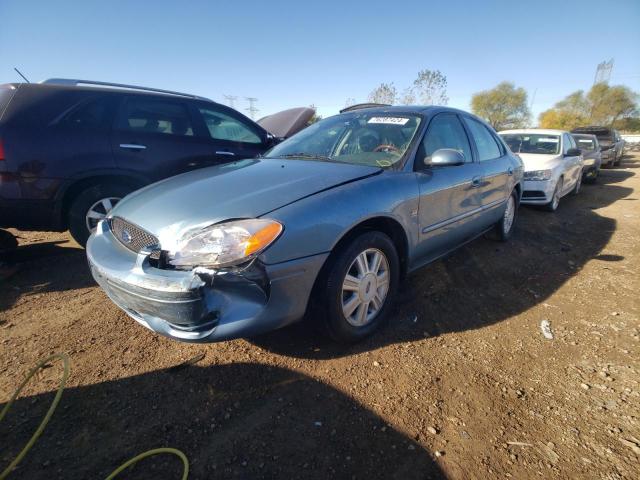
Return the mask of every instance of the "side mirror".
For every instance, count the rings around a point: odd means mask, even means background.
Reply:
[[[568,149],[564,156],[568,157],[579,156],[582,154],[582,150],[578,148],[572,148]]]
[[[457,150],[444,148],[436,151],[429,157],[425,157],[423,161],[426,166],[452,166],[461,165],[465,163],[465,159],[463,154]]]

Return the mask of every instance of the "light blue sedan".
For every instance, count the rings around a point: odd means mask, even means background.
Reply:
[[[143,326],[168,337],[185,342],[209,342],[249,336],[288,325],[308,314],[323,325],[330,336],[341,342],[355,342],[369,335],[387,320],[399,283],[406,273],[426,265],[493,228],[499,240],[507,240],[512,234],[522,193],[523,166],[488,124],[468,113],[445,107],[378,107],[356,109],[319,121],[259,157],[186,173],[143,188],[123,199],[99,225],[87,244],[87,255],[94,278],[117,305]]]

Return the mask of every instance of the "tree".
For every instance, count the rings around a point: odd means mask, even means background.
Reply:
[[[586,117],[578,113],[574,113],[553,108],[541,113],[539,119],[539,124],[540,128],[567,130],[572,130],[572,129],[587,123],[585,119]]]
[[[447,84],[447,78],[438,70],[432,70],[426,69],[418,72],[418,75],[408,93],[405,93],[404,97],[414,104],[416,97],[422,105],[447,105],[449,99],[446,92]]]
[[[528,123],[530,118],[530,113],[527,104],[527,92],[522,88],[516,88],[514,84],[510,82],[502,82],[492,89],[479,92],[473,95],[471,103],[472,112],[483,118],[492,125],[494,129],[498,131],[504,129],[525,127]]]
[[[393,83],[388,84],[382,83],[370,93],[368,97],[369,102],[375,103],[388,104],[395,104],[397,99],[397,90]]]
[[[605,83],[596,83],[585,95],[583,91],[576,91],[555,104],[553,108],[543,112],[540,116],[540,125],[546,128],[555,128],[570,129],[587,124],[609,126],[613,126],[622,119],[635,117],[638,113],[637,106],[637,95],[625,86],[610,86]]]

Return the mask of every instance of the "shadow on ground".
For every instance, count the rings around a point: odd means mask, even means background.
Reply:
[[[290,370],[258,364],[238,363],[203,368],[195,366],[154,372],[110,382],[65,390],[60,404],[43,435],[13,474],[14,478],[45,479],[75,479],[104,478],[121,463],[141,452],[163,446],[178,448],[190,458],[191,466],[190,479],[272,479],[381,478],[414,479],[443,478],[443,473],[421,446],[401,433],[386,426],[383,420],[344,394],[314,379]],[[35,430],[54,396],[52,392],[20,399],[0,426],[0,438],[4,438],[1,455],[2,469],[10,462]],[[143,461],[122,477],[129,479],[180,479],[181,466],[178,459],[167,455]]]
[[[9,309],[21,296],[51,292],[71,290],[88,287],[94,284],[89,272],[84,251],[81,247],[71,246],[67,240],[57,240],[23,245],[0,252],[0,262],[7,262],[11,265],[16,267],[17,271],[12,276],[5,280],[0,279],[0,312]]]
[[[514,316],[547,299],[590,260],[614,261],[622,257],[614,253],[601,255],[602,250],[607,246],[616,228],[616,221],[597,211],[630,195],[633,189],[616,185],[635,174],[627,170],[608,169],[603,171],[597,185],[584,185],[579,195],[563,197],[558,212],[551,213],[530,207],[521,207],[514,237],[508,243],[501,243],[485,238],[473,242],[452,255],[412,274],[401,286],[396,307],[386,328],[366,341],[351,347],[336,345],[315,331],[309,321],[251,339],[252,343],[270,351],[289,356],[320,359],[344,356],[359,352],[377,349],[387,344],[400,343],[452,332],[481,328]],[[625,166],[637,163],[626,160]]]

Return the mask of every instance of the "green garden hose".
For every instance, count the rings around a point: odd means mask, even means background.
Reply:
[[[4,418],[20,393],[35,373],[51,361],[55,359],[61,359],[63,363],[64,371],[56,394],[45,416],[34,433],[25,446],[10,464],[4,469],[0,475],[0,480],[4,480],[9,474],[18,464],[35,443],[42,433],[47,424],[51,418],[61,398],[69,373],[69,357],[63,353],[57,353],[39,362],[34,368],[32,368],[26,377],[16,390],[0,413],[0,422]]]
[[[105,480],[112,480],[120,473],[132,465],[145,458],[159,454],[166,453],[172,454],[178,456],[182,461],[184,466],[182,480],[187,480],[189,469],[189,463],[185,454],[179,450],[172,448],[157,448],[142,453],[124,463],[109,475]]]
[[[30,439],[25,446],[10,464],[0,474],[0,480],[4,480],[19,463],[27,453],[33,446],[42,433],[52,416],[59,403],[69,375],[70,367],[70,361],[68,355],[61,353],[56,353],[41,361],[33,368],[29,372],[26,377],[13,394],[0,413],[0,421],[2,421],[23,389],[37,371],[41,369],[50,362],[55,359],[62,360],[64,369],[62,377],[55,396],[45,416]],[[185,454],[179,450],[172,448],[157,448],[142,453],[124,463],[109,475],[105,480],[112,480],[121,472],[145,458],[160,454],[172,454],[178,456],[182,461],[184,467],[181,479],[186,480],[188,476],[189,468],[189,463]]]

